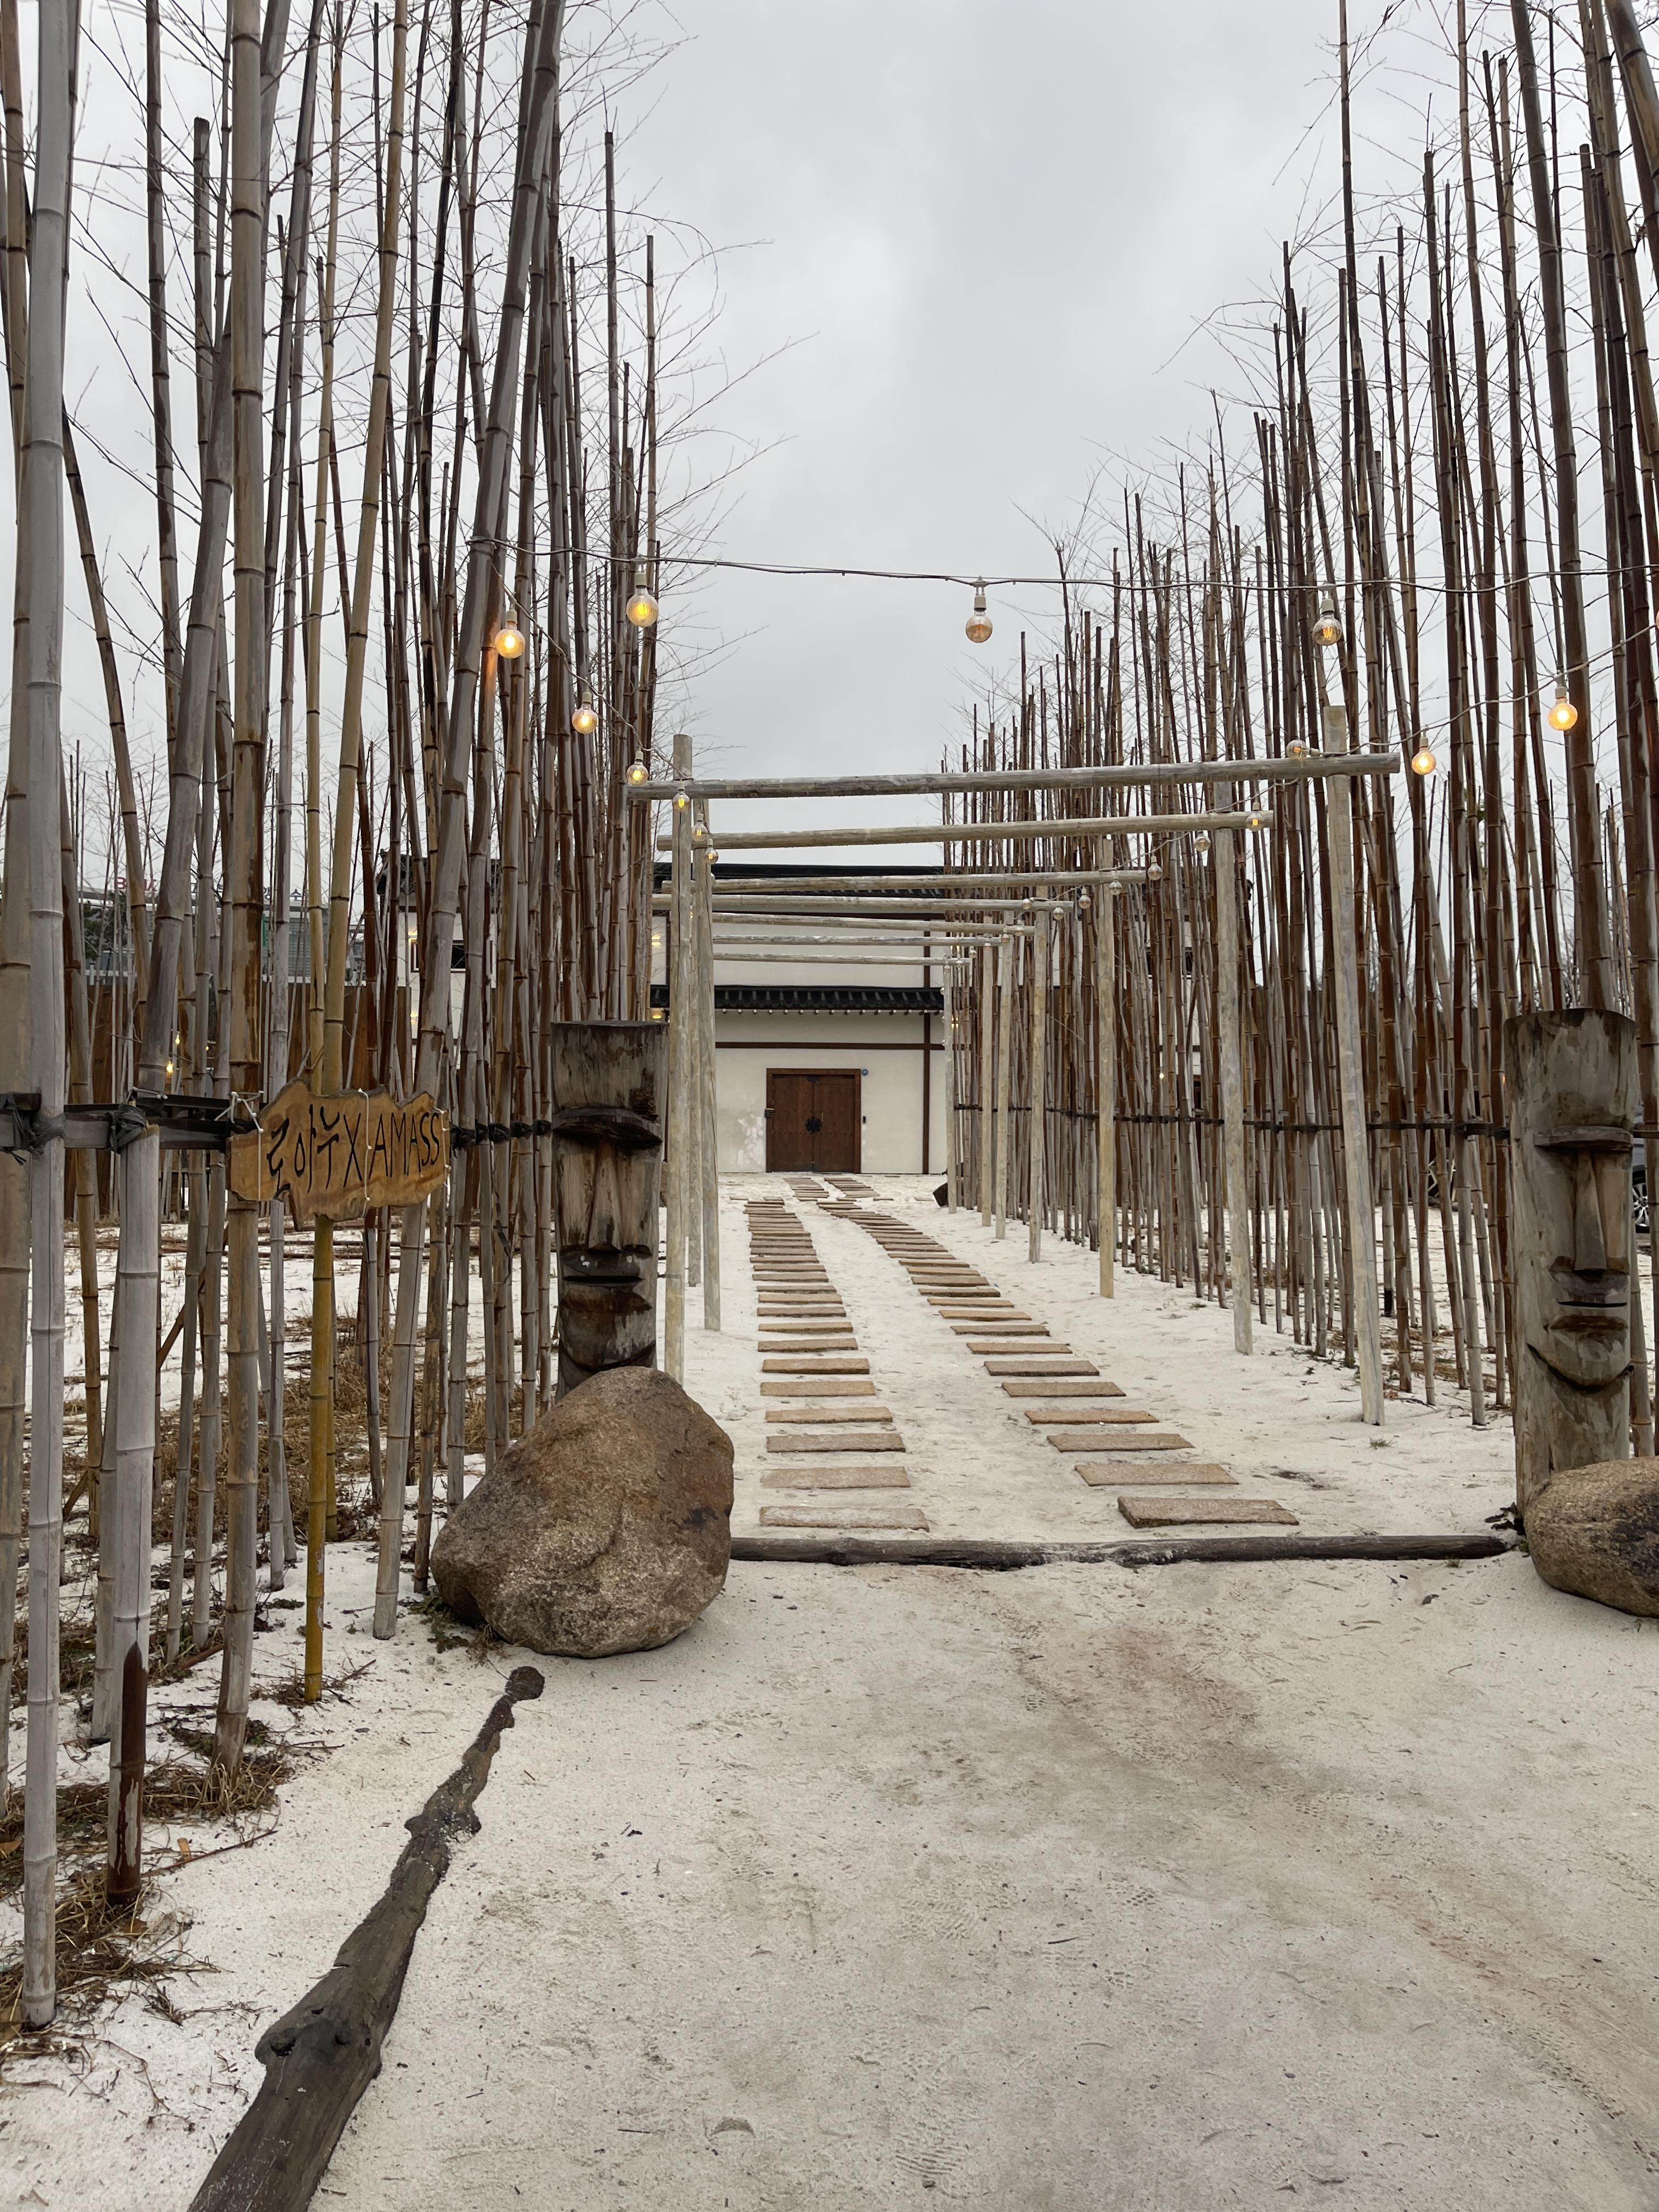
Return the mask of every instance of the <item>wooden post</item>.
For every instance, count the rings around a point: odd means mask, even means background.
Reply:
[[[143,1802],[146,1748],[153,1474],[155,1445],[156,1364],[160,1259],[160,1133],[153,1125],[125,1145],[118,1163],[120,1231],[116,1290],[125,1344],[111,1416],[115,1429],[113,1668],[119,1719],[111,1732],[107,1892],[111,1900],[136,1899],[141,1884]]]
[[[1009,1172],[1009,1149],[1007,1136],[1011,1094],[1012,1046],[1010,1019],[1012,995],[1013,937],[1005,933],[1000,944],[997,967],[996,1097],[994,1126],[994,1236],[998,1242],[1005,1238]]]
[[[1541,1494],[1578,1467],[1630,1456],[1632,1316],[1636,1254],[1630,1242],[1630,1133],[1640,1115],[1636,1024],[1621,1014],[1583,1007],[1513,1017],[1504,1027],[1512,1167],[1511,1197],[1517,1350],[1515,1384],[1516,1507],[1522,1523]]]
[[[955,1069],[956,1066],[954,988],[957,960],[948,950],[942,969],[944,1054],[944,1102],[946,1141],[947,1211],[957,1211],[961,1182],[960,1169],[959,1117],[957,1110]]]
[[[978,1183],[981,1226],[991,1226],[994,1210],[994,1092],[995,1057],[996,948],[987,943],[981,955],[979,978],[979,1034],[980,1053],[978,1097]]]
[[[1354,933],[1354,878],[1351,802],[1347,786],[1333,786],[1326,812],[1330,861],[1331,934],[1336,969],[1334,1014],[1338,1050],[1340,1102],[1351,1242],[1350,1259],[1363,1422],[1380,1427],[1384,1419],[1383,1378],[1375,1246],[1375,1226],[1364,1093],[1358,951]],[[1348,750],[1346,717],[1341,704],[1331,703],[1324,708],[1328,750]]]
[[[1052,915],[1048,906],[1038,908],[1042,919],[1030,943],[1032,963],[1032,992],[1030,1065],[1030,1190],[1028,1206],[1028,1262],[1035,1264],[1040,1259],[1046,1174],[1047,1048],[1048,1001],[1053,958]]]
[[[722,1328],[718,1179],[717,1084],[714,969],[713,929],[714,846],[706,842],[695,860],[696,874],[698,988],[697,998],[699,1124],[699,1198],[702,1222],[703,1324],[705,1330],[717,1332]],[[707,804],[701,810],[706,828]]]
[[[1218,1231],[1223,1255],[1231,1249],[1233,1261],[1228,1280],[1237,1352],[1248,1356],[1253,1350],[1248,1252],[1249,1229],[1246,1172],[1239,990],[1239,958],[1234,831],[1216,832],[1212,856],[1215,892],[1218,1047],[1224,1127],[1224,1207]],[[1337,804],[1345,804],[1346,793],[1339,789]]]
[[[657,1327],[656,1243],[662,1148],[664,1036],[656,1023],[556,1023],[551,1029],[553,1203],[561,1315],[557,1394],[561,1397],[603,1369],[656,1364]]]
[[[672,1379],[683,1382],[684,1369],[686,1218],[690,1185],[687,1155],[690,1135],[687,1089],[689,1079],[688,1019],[690,977],[689,869],[690,811],[689,805],[672,806],[672,914],[667,1155],[665,1161],[666,1194],[665,1303],[665,1369]],[[675,775],[690,775],[691,744],[688,735],[674,736],[672,757]]]
[[[1115,964],[1115,909],[1109,892],[1103,890],[1095,907],[1095,955],[1097,1038],[1097,1099],[1098,1285],[1101,1297],[1115,1297],[1115,1097],[1116,1012]]]

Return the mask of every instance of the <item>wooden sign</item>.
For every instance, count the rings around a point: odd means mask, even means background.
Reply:
[[[265,1107],[258,1130],[231,1139],[228,1179],[236,1195],[261,1203],[281,1198],[291,1219],[303,1224],[320,1216],[337,1220],[356,1218],[370,1208],[416,1203],[441,1183],[451,1159],[449,1118],[426,1093],[397,1103],[384,1091],[323,1096],[295,1081]]]

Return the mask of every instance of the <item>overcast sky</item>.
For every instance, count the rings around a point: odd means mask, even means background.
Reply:
[[[1182,9],[1073,0],[848,0],[832,10],[780,0],[700,0],[682,10],[687,40],[649,83],[650,112],[624,124],[633,188],[698,226],[722,248],[720,345],[733,369],[794,342],[723,403],[722,418],[769,449],[748,469],[718,550],[737,557],[988,573],[1052,569],[1045,532],[1066,527],[1097,468],[1144,467],[1206,430],[1211,385],[1232,374],[1206,319],[1273,286],[1281,240],[1336,186],[1333,0],[1192,0]],[[959,732],[972,681],[1016,645],[1020,622],[1048,619],[1054,596],[1033,591],[994,599],[994,641],[977,653],[962,635],[969,595],[945,586],[722,576],[709,581],[694,616],[732,643],[695,687],[688,718],[710,773],[927,768]],[[890,801],[859,818],[903,818]]]

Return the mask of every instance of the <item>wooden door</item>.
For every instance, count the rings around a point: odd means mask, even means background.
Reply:
[[[770,1172],[858,1173],[861,1166],[861,1115],[860,1077],[859,1070],[768,1070],[766,1165]]]

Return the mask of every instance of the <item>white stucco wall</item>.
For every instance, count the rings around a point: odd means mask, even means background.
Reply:
[[[861,1069],[862,1169],[868,1173],[915,1173],[921,1171],[921,1019],[919,1016],[813,1013],[720,1015],[717,1024],[717,1093],[720,1169],[726,1171],[763,1171],[766,1164],[765,1108],[768,1069],[787,1067]],[[930,1166],[943,1173],[945,1137],[942,1022],[933,1019]]]

